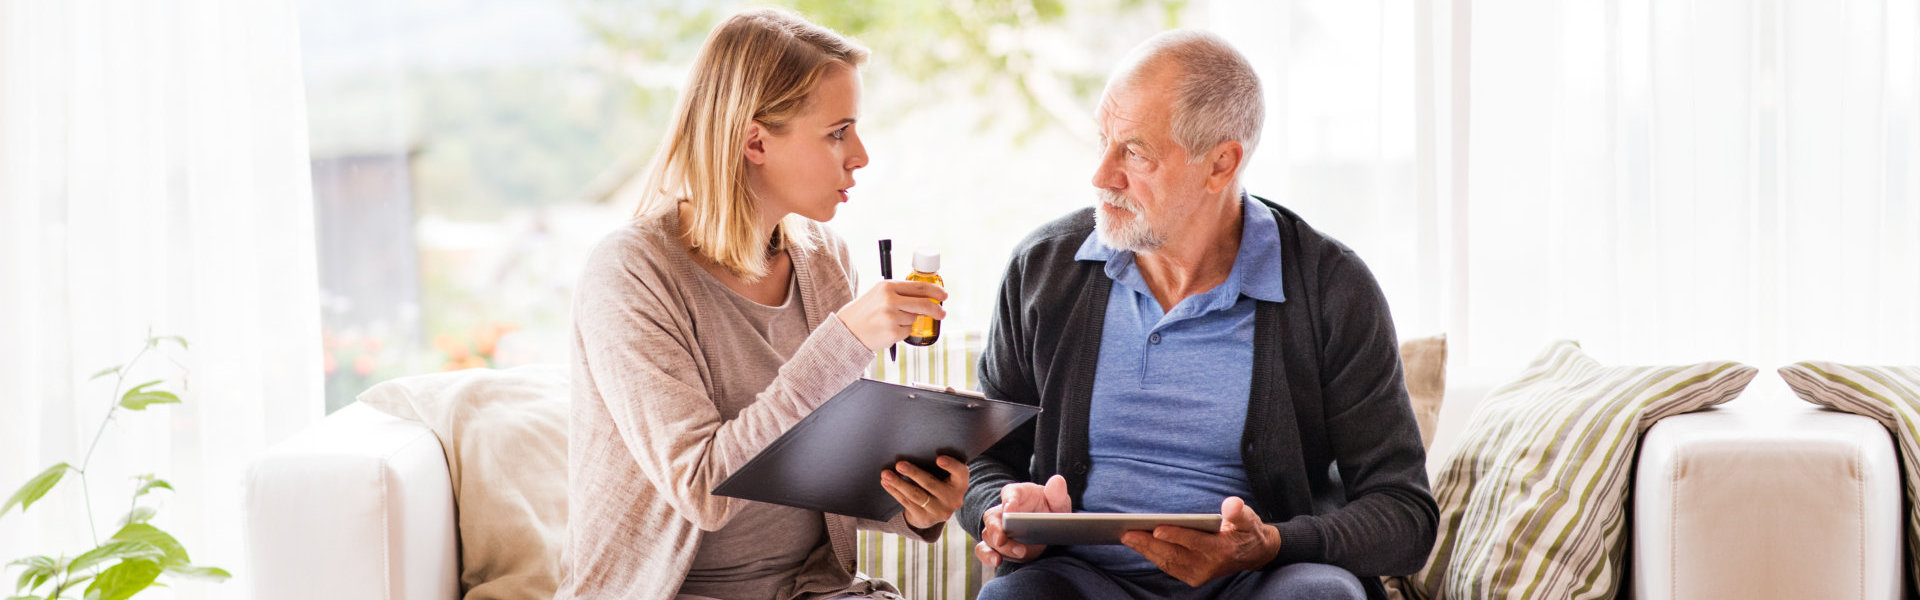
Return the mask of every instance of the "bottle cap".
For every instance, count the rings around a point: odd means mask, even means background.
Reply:
[[[937,272],[940,266],[941,258],[939,252],[931,248],[918,248],[913,255],[913,266],[914,270],[925,273],[932,273]]]

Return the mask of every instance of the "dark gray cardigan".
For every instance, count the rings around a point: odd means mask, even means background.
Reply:
[[[1422,567],[1434,542],[1437,513],[1424,470],[1425,457],[1403,379],[1394,327],[1383,295],[1367,267],[1350,249],[1313,229],[1291,211],[1255,197],[1273,212],[1281,234],[1285,303],[1259,302],[1256,307],[1253,371],[1242,453],[1253,494],[1248,504],[1279,531],[1283,544],[1269,569],[1297,562],[1331,563],[1359,575],[1373,598],[1385,597],[1374,576],[1410,574]],[[1001,487],[1015,482],[1043,482],[1053,474],[1063,475],[1078,508],[1089,468],[1088,417],[1105,310],[1111,283],[1099,262],[1073,260],[1094,225],[1091,207],[1042,226],[1016,248],[1001,287],[987,347],[978,365],[982,389],[989,397],[1043,407],[1043,412],[973,461],[961,523],[977,539],[985,511],[998,503]]]

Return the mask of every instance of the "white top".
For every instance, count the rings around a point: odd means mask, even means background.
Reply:
[[[930,248],[919,248],[914,252],[912,266],[915,271],[926,273],[933,273],[937,272],[940,266],[940,255],[937,250]]]

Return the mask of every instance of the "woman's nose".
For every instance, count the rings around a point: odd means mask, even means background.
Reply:
[[[852,144],[846,167],[849,171],[865,167],[869,162],[869,157],[865,149],[864,145],[857,133],[850,136]]]

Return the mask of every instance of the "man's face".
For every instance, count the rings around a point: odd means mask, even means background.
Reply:
[[[1139,252],[1150,252],[1160,248],[1183,231],[1181,216],[1189,213],[1206,195],[1207,160],[1189,165],[1189,153],[1175,142],[1171,130],[1174,95],[1172,76],[1176,74],[1173,68],[1148,66],[1131,81],[1108,88],[1095,115],[1100,135],[1100,162],[1092,181],[1097,190],[1096,224],[1103,241],[1112,247]]]

